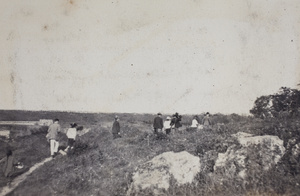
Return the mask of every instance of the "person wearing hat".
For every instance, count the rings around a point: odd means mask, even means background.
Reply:
[[[164,125],[163,127],[163,120],[161,116],[163,115],[160,113],[158,113],[156,117],[154,119],[153,126],[154,130],[154,134],[156,134],[163,129]]]
[[[59,119],[54,119],[54,123],[49,126],[48,131],[47,138],[50,142],[50,153],[53,159],[55,155],[58,151],[59,144],[58,139],[58,133],[60,133],[61,129],[60,125],[59,124]]]
[[[68,145],[66,149],[65,150],[66,153],[69,149],[73,149],[75,141],[77,134],[77,128],[76,130],[77,124],[75,123],[71,123],[70,126],[72,126],[68,129],[66,134],[68,138]]]
[[[165,130],[167,135],[170,134],[171,130],[171,124],[170,126],[171,120],[172,119],[168,116],[165,121],[164,124],[164,130]]]
[[[117,116],[115,116],[115,120],[113,124],[112,129],[113,139],[119,138],[121,137],[120,134],[120,128],[119,117]]]

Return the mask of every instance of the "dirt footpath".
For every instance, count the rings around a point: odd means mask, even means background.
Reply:
[[[8,185],[2,188],[1,193],[0,191],[0,196],[2,196],[6,195],[12,191],[22,182],[34,171],[44,164],[44,163],[48,162],[53,159],[50,157],[43,160],[43,161],[36,164],[32,167],[26,172],[17,177]]]

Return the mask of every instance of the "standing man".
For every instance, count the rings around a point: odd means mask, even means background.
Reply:
[[[50,152],[53,159],[56,154],[57,154],[59,145],[57,134],[58,136],[58,134],[61,130],[61,128],[59,124],[59,119],[54,119],[54,123],[49,126],[48,131],[48,135],[47,133],[48,138],[50,141]]]
[[[161,131],[163,127],[163,120],[161,116],[163,115],[160,113],[158,113],[156,117],[154,119],[153,126],[154,130],[154,134],[157,134],[159,130],[160,131]]]
[[[117,116],[115,116],[115,120],[113,124],[112,129],[113,139],[119,138],[121,137],[120,134],[120,128],[119,117]]]

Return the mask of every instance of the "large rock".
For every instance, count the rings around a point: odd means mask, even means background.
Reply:
[[[159,194],[160,191],[164,189],[167,190],[170,185],[171,175],[179,186],[185,184],[192,183],[196,175],[196,174],[200,172],[200,161],[199,157],[194,156],[185,151],[176,153],[172,152],[166,152],[153,158],[153,159],[139,166],[136,170],[132,177],[133,181],[127,195],[129,195],[133,193],[137,193],[142,190],[147,189],[151,189],[154,194]]]
[[[238,176],[245,180],[249,171],[247,170],[251,170],[251,172],[258,172],[270,169],[271,166],[276,164],[285,153],[285,149],[283,145],[283,141],[276,136],[265,135],[263,136],[254,136],[250,134],[240,132],[232,136],[237,139],[239,144],[230,146],[225,153],[219,153],[217,158],[215,162],[214,169],[215,173],[221,173],[228,177],[234,177]]]

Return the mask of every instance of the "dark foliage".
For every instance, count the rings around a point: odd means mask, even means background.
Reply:
[[[272,95],[262,96],[256,99],[254,106],[250,111],[251,114],[258,118],[263,118],[274,117],[284,119],[291,116],[297,116],[299,115],[300,103],[300,91],[296,89],[292,89],[287,87],[281,87],[278,93]]]

